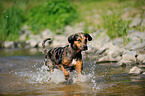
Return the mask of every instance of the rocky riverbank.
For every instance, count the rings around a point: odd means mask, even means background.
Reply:
[[[133,30],[129,30],[129,33],[127,37],[129,40],[129,41],[125,46],[122,38],[117,38],[113,40],[112,40],[103,32],[92,34],[93,37],[97,37],[98,33],[99,35],[99,37],[98,38],[94,38],[93,42],[90,42],[90,48],[89,52],[90,52],[94,49],[97,49],[95,58],[97,58],[96,64],[105,63],[113,63],[113,62],[117,63],[117,65],[122,67],[131,66],[135,66],[138,68],[134,68],[130,70],[129,74],[139,74],[143,73],[144,75],[145,61],[145,32],[141,32]],[[136,71],[131,71],[134,70]],[[139,70],[141,71],[138,71]]]
[[[87,52],[88,53],[92,53],[96,55],[90,55],[89,59],[90,58],[95,58],[96,60],[96,64],[105,63],[115,62],[119,66],[125,67],[126,66],[134,66],[138,67],[133,69],[138,70],[142,70],[135,73],[136,72],[130,70],[130,74],[133,74],[133,72],[136,74],[145,74],[144,72],[145,64],[145,32],[142,32],[134,30],[129,30],[128,32],[127,39],[126,43],[124,43],[123,38],[117,38],[112,40],[106,35],[106,31],[103,29],[98,29],[93,28],[93,32],[94,31],[93,33],[91,27],[88,31],[91,31],[92,33],[90,33],[94,40],[88,43],[89,49]],[[49,45],[52,47],[64,46],[68,44],[67,37],[76,32],[83,32],[84,28],[84,23],[78,23],[80,24],[76,24],[76,26],[66,26],[63,35],[59,34],[60,35],[56,34],[48,29],[45,30],[40,33],[42,34],[37,35],[33,35],[26,25],[24,26],[22,30],[20,32],[21,35],[18,42],[8,41],[4,42],[0,42],[0,48],[41,48],[42,46],[42,42],[44,39],[49,37],[52,38],[52,42],[47,43],[47,45]],[[137,26],[140,22],[141,24],[141,26],[145,26],[145,20],[135,19],[131,22],[130,27]]]

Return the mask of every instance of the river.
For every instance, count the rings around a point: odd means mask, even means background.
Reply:
[[[95,54],[88,55],[87,58],[84,52],[83,54],[83,64],[84,68],[82,72],[82,78],[81,82],[77,82],[77,74],[75,71],[70,73],[70,79],[67,81],[65,81],[63,73],[59,69],[55,69],[52,75],[47,71],[48,69],[43,62],[44,56],[39,50],[41,49],[1,49],[0,52],[0,95],[14,95],[12,96],[19,95],[25,95],[25,96],[29,95],[60,96],[85,96],[90,95],[88,96],[105,95],[111,95],[133,96],[145,96],[145,75],[134,76],[128,75],[129,67],[124,68],[118,67],[115,63],[109,64],[96,64],[96,60],[91,58],[91,56]]]

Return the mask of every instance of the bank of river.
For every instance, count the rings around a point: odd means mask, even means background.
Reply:
[[[43,61],[44,55],[37,49],[1,49],[0,52],[0,95],[47,95],[52,96],[57,95],[70,96],[79,95],[77,96],[84,95],[124,95],[131,95],[142,96],[144,95],[145,87],[145,75],[141,74],[142,75],[134,76],[128,75],[129,67],[124,68],[120,67],[117,66],[116,63],[108,64],[103,63],[101,64],[96,64],[96,60],[91,58],[90,56],[86,56],[86,55],[87,54],[83,53],[84,68],[82,78],[82,82],[77,82],[77,76],[76,72],[72,72],[70,80],[67,83],[64,79],[63,73],[59,70],[55,69],[53,74],[51,74],[47,71],[47,67],[43,65]]]

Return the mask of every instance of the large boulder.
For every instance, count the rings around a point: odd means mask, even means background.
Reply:
[[[126,51],[125,53],[124,51],[122,58],[123,60],[132,61],[136,61],[136,55],[137,55],[136,51]]]
[[[133,30],[129,30],[129,33],[127,37],[129,39],[129,43],[125,46],[125,49],[131,50],[129,49],[133,50],[136,50],[143,49],[145,45],[145,37],[144,39],[145,35],[145,32],[141,32]]]
[[[123,66],[121,67],[125,66],[129,66],[137,64],[136,63],[135,64],[137,55],[136,51],[124,51],[123,56],[122,54],[122,59],[118,62],[118,66]]]
[[[143,71],[143,70],[139,68],[136,66],[134,66],[134,67],[130,69],[129,74],[132,75],[138,75],[144,72]]]
[[[136,45],[131,48],[133,50],[141,50],[145,49],[145,42],[141,43],[140,43]]]

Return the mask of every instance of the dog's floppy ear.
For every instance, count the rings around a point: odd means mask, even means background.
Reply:
[[[89,34],[85,33],[85,37],[88,38],[89,42],[90,40],[91,42],[92,38]]]
[[[70,43],[74,42],[75,37],[76,36],[72,35],[68,37],[68,42]]]

